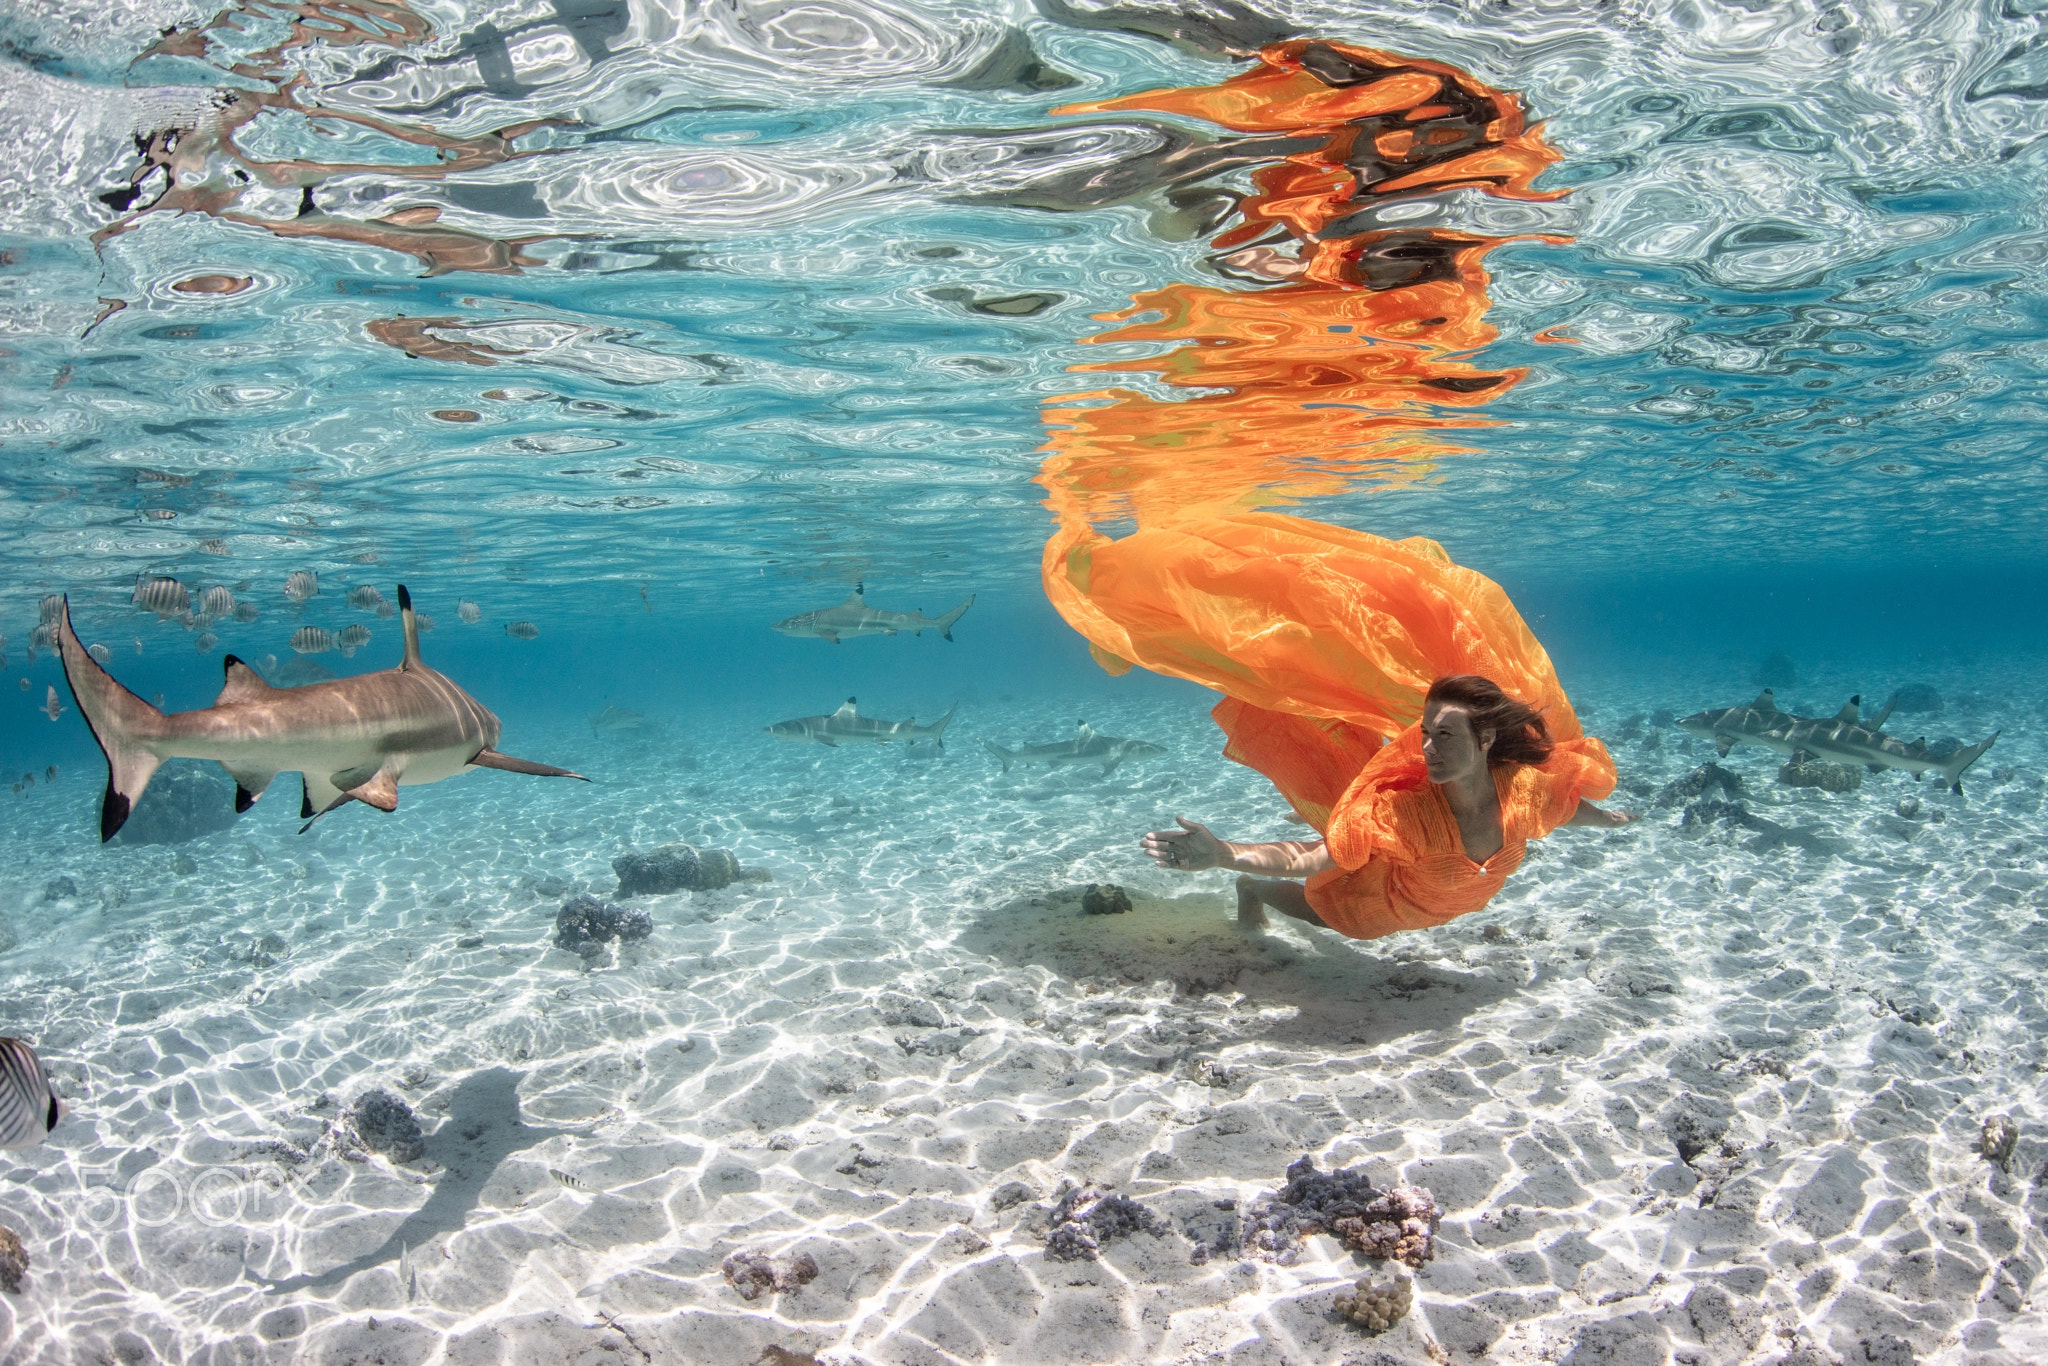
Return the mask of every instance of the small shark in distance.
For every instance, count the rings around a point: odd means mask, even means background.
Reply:
[[[404,634],[403,660],[391,670],[282,689],[273,688],[237,656],[225,656],[225,684],[213,707],[168,715],[121,686],[89,655],[72,628],[66,603],[59,630],[60,655],[77,704],[104,753],[109,770],[100,819],[103,843],[120,830],[161,762],[175,757],[217,760],[236,781],[235,810],[246,811],[282,770],[302,774],[301,834],[319,817],[353,799],[389,812],[396,809],[398,785],[422,785],[480,766],[533,775],[584,778],[567,770],[507,756],[493,749],[500,735],[500,720],[452,681],[422,663],[409,592],[400,585],[398,599]]]
[[[920,635],[924,629],[935,629],[944,640],[952,641],[951,626],[974,604],[973,594],[956,608],[935,619],[924,617],[920,611],[905,613],[868,608],[864,599],[864,583],[857,583],[850,596],[837,606],[799,614],[774,624],[773,630],[792,637],[809,636],[824,639],[836,644],[847,638],[871,635],[894,635],[905,631]]]
[[[1123,762],[1162,756],[1167,752],[1163,747],[1144,741],[1098,734],[1086,721],[1078,722],[1074,737],[1067,741],[1045,744],[1024,745],[1013,751],[1005,749],[985,739],[980,740],[983,747],[1001,762],[1003,772],[1008,773],[1013,765],[1036,763],[1051,767],[1101,764],[1106,778]]]
[[[1725,757],[1737,742],[1751,742],[1790,756],[1802,751],[1830,761],[1867,764],[1873,771],[1889,768],[1910,771],[1916,778],[1930,770],[1940,773],[1954,792],[1961,793],[1960,777],[1999,737],[1996,731],[1979,743],[1942,756],[1930,752],[1923,737],[1907,744],[1880,732],[1892,709],[1890,704],[1867,722],[1860,719],[1861,696],[1852,698],[1834,718],[1803,718],[1777,709],[1771,689],[1766,689],[1750,705],[1704,711],[1677,721],[1679,727],[1694,735],[1715,740],[1718,753]]]
[[[957,705],[930,726],[918,727],[913,718],[898,722],[885,721],[859,716],[855,697],[850,697],[834,713],[782,721],[765,728],[774,738],[794,742],[812,742],[834,747],[843,742],[887,743],[900,740],[906,742],[927,739],[943,752],[942,734],[957,711]]]

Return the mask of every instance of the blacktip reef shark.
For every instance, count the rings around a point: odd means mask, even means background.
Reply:
[[[773,630],[789,636],[812,636],[837,644],[846,638],[873,635],[894,635],[905,631],[920,635],[924,629],[935,629],[944,640],[952,641],[951,628],[975,601],[973,594],[955,608],[936,619],[925,618],[920,611],[905,613],[869,608],[864,602],[864,583],[858,583],[850,596],[837,606],[799,614],[774,624]]]
[[[1960,777],[1999,737],[1996,731],[1981,742],[1941,756],[1929,751],[1923,737],[1908,744],[1880,732],[1892,709],[1890,704],[1867,722],[1860,719],[1861,697],[1853,697],[1832,719],[1805,718],[1778,710],[1771,689],[1765,689],[1751,705],[1704,711],[1679,720],[1677,724],[1691,734],[1716,740],[1718,754],[1725,757],[1737,742],[1753,743],[1789,756],[1802,751],[1824,759],[1868,765],[1873,771],[1888,768],[1910,771],[1916,778],[1931,770],[1940,773],[1953,792],[1961,793]]]
[[[236,782],[235,810],[246,811],[281,771],[301,772],[303,833],[320,816],[354,799],[388,812],[396,810],[398,786],[427,784],[480,766],[530,775],[584,778],[567,770],[507,756],[494,749],[500,734],[500,720],[457,685],[422,662],[409,594],[402,584],[397,590],[404,637],[403,661],[394,669],[291,688],[273,688],[237,656],[224,658],[225,684],[213,707],[168,715],[121,686],[81,646],[64,605],[59,636],[60,657],[78,705],[105,755],[109,772],[100,818],[103,843],[119,831],[159,765],[169,757],[217,760]]]
[[[1024,745],[1013,751],[1005,749],[984,738],[981,745],[1001,762],[1003,772],[1008,773],[1014,764],[1042,764],[1052,767],[1101,764],[1105,778],[1125,761],[1158,757],[1166,753],[1163,747],[1144,741],[1098,734],[1086,721],[1080,721],[1072,739],[1056,743]]]
[[[858,715],[856,698],[850,697],[832,714],[792,719],[772,724],[765,729],[776,738],[793,742],[812,742],[834,747],[844,742],[884,743],[927,739],[943,752],[942,734],[957,711],[957,704],[940,719],[928,726],[918,727],[913,718],[898,722],[884,721]]]

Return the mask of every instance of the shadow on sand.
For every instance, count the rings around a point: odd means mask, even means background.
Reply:
[[[478,1204],[486,1182],[508,1156],[570,1130],[531,1127],[522,1122],[517,1088],[524,1074],[503,1068],[492,1068],[465,1076],[450,1096],[445,1120],[424,1140],[424,1161],[442,1169],[426,1202],[400,1222],[377,1248],[329,1271],[274,1281],[252,1276],[269,1293],[328,1289],[363,1271],[400,1259],[408,1248],[418,1248],[439,1235],[460,1231]]]
[[[1238,929],[1233,906],[1216,893],[1194,892],[1167,901],[1133,893],[1131,911],[1116,915],[1082,915],[1082,887],[1066,887],[1016,899],[982,914],[957,940],[961,947],[1012,965],[1036,965],[1076,983],[1108,981],[1130,987],[1170,980],[1181,997],[1197,998],[1219,993],[1241,993],[1265,1009],[1238,1039],[1318,1046],[1377,1046],[1408,1036],[1452,1029],[1467,1016],[1515,995],[1521,988],[1492,974],[1444,965],[1393,960],[1371,945],[1290,921],[1262,932]]]

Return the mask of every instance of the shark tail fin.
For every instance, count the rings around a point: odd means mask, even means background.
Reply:
[[[1004,774],[1010,773],[1013,753],[998,746],[984,738],[980,741],[981,745],[1001,763]]]
[[[108,779],[101,810],[101,837],[103,844],[121,829],[162,760],[150,744],[164,733],[165,714],[115,681],[81,645],[71,624],[67,598],[61,614],[58,645],[61,661],[75,699],[108,764]]]
[[[924,737],[929,739],[943,753],[943,733],[957,712],[959,704],[955,703],[944,716],[925,728]]]
[[[936,624],[941,637],[950,643],[953,639],[951,629],[954,623],[958,621],[973,604],[976,595],[971,595],[965,601],[939,618]]]
[[[1976,745],[1967,747],[1956,752],[1940,765],[1939,770],[1950,785],[1950,791],[1960,794],[1962,790],[1960,779],[1962,774],[1993,745],[1999,734],[1995,730],[1990,736]]]
[[[417,621],[408,590],[402,583],[397,586],[398,603],[404,638],[403,657],[400,667],[404,669],[424,668],[419,649]]]

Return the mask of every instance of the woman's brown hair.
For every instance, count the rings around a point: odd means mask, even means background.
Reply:
[[[1488,753],[1489,769],[1508,763],[1539,765],[1550,757],[1553,745],[1540,709],[1511,697],[1493,682],[1479,675],[1457,675],[1438,678],[1428,689],[1424,706],[1448,704],[1466,709],[1475,738],[1480,731],[1492,729],[1496,737]]]

